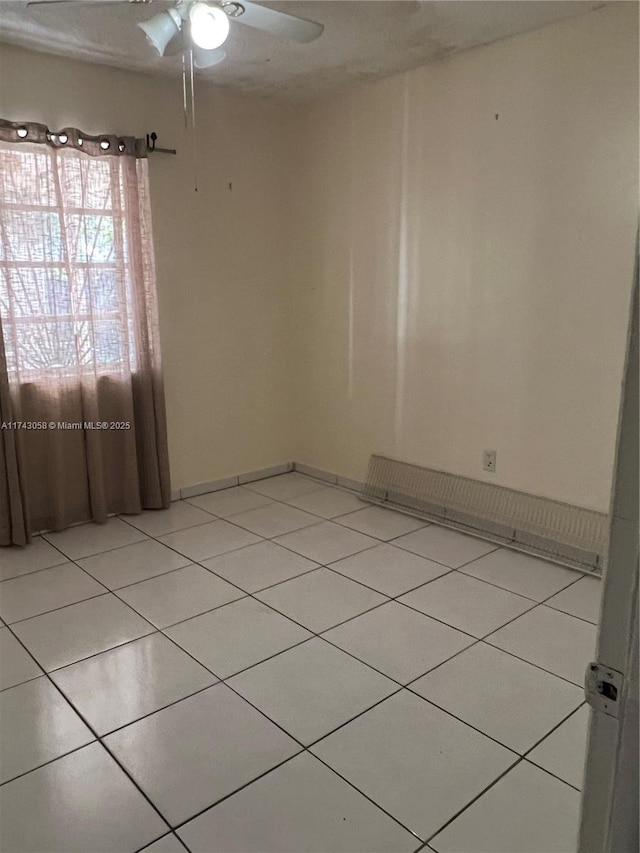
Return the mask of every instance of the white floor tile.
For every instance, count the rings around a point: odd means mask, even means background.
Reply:
[[[480,558],[461,569],[464,573],[537,601],[542,601],[570,584],[575,582],[578,576],[576,572],[521,553],[504,548],[501,548]]]
[[[303,744],[308,745],[395,691],[397,685],[358,661],[320,639],[314,638],[229,680],[228,684]]]
[[[384,596],[327,569],[322,568],[257,593],[256,597],[315,633],[321,632],[382,603],[386,600]]]
[[[305,477],[295,472],[289,473],[244,484],[246,488],[276,500],[286,501],[288,499],[324,488],[322,483]]]
[[[429,843],[437,853],[538,853],[576,853],[580,800],[578,792],[525,762],[521,762]]]
[[[276,542],[318,563],[325,565],[380,543],[376,540],[332,522],[323,522],[316,525],[279,537]]]
[[[406,684],[462,650],[474,641],[471,637],[396,602],[389,602],[323,634],[326,639],[397,681]]]
[[[516,760],[516,755],[408,691],[401,691],[312,747],[312,751],[361,791],[421,838],[426,839],[484,789]]]
[[[44,538],[72,560],[88,556],[128,545],[146,539],[145,534],[118,518],[110,518],[105,524],[90,523],[68,528],[62,531],[44,534]]]
[[[163,543],[195,561],[199,561],[258,542],[260,538],[253,534],[223,520],[218,520],[210,523],[191,528],[161,537]]]
[[[595,651],[596,627],[584,621],[544,606],[540,605],[533,610],[488,637],[487,642],[579,685],[583,685],[586,666],[593,658]]]
[[[584,701],[583,690],[521,660],[483,643],[478,643],[412,684],[411,689],[445,710],[522,755]]]
[[[24,547],[0,547],[0,581],[2,581],[41,569],[48,568],[67,562],[67,558],[40,536],[33,538],[32,542]]]
[[[124,516],[127,522],[150,536],[157,537],[175,532],[212,521],[211,514],[191,505],[192,502],[180,501],[174,501],[168,509],[154,510],[149,510],[137,515],[130,515]]]
[[[201,495],[188,499],[190,503],[221,518],[225,518],[263,506],[271,503],[271,499],[243,486],[238,486]]]
[[[587,746],[590,706],[584,705],[527,755],[528,760],[557,776],[578,789],[582,789]]]
[[[232,516],[233,523],[265,538],[270,538],[288,533],[318,523],[318,517],[282,503],[271,503],[265,506]]]
[[[142,581],[190,564],[189,559],[154,540],[148,539],[146,541],[76,561],[89,574],[109,589],[115,589]]]
[[[394,597],[449,572],[449,568],[388,544],[383,544],[330,564],[330,568],[366,585],[386,595]]]
[[[244,596],[243,592],[217,577],[201,566],[191,565],[119,590],[118,595],[137,612],[158,628],[163,628],[235,600]]]
[[[112,594],[107,594],[18,623],[12,629],[47,672],[138,638],[154,631],[152,626]]]
[[[193,853],[318,853],[409,853],[417,848],[417,840],[315,758],[307,753],[296,757],[181,828],[179,832]]]
[[[318,564],[266,540],[202,562],[206,568],[244,590],[252,593],[297,576],[318,567]]]
[[[223,684],[219,684],[141,720],[107,737],[105,742],[141,786],[161,812],[173,826],[191,817],[293,755],[300,749],[295,742]]]
[[[480,638],[495,630],[535,605],[533,601],[467,576],[458,572],[451,572],[401,597],[400,601],[422,612],[476,637]]]
[[[20,644],[6,627],[0,627],[0,690],[4,690],[35,678],[42,674],[42,670]]]
[[[318,490],[288,499],[286,503],[326,519],[332,519],[338,516],[370,506],[354,494],[329,487],[322,487]]]
[[[447,528],[434,525],[426,527],[395,540],[394,544],[407,550],[452,568],[458,568],[496,549],[496,545]]]
[[[94,736],[69,704],[44,676],[0,693],[0,784],[5,782],[69,752],[94,740]]]
[[[102,735],[166,706],[215,683],[217,679],[168,639],[160,634],[153,634],[64,668],[52,674],[53,680],[98,734]]]
[[[312,636],[309,632],[265,605],[251,598],[244,598],[165,630],[166,634],[223,680]]]
[[[598,623],[603,584],[599,578],[585,576],[569,587],[551,598],[545,603],[550,607],[596,624]]]
[[[387,508],[376,506],[370,506],[337,518],[336,522],[344,526],[380,540],[387,541],[427,526],[427,522],[422,521],[411,516],[396,512]]]
[[[105,593],[105,588],[80,568],[70,563],[8,580],[0,583],[0,615],[7,624],[34,616]]]
[[[166,832],[166,825],[100,744],[94,743],[0,787],[0,808],[3,818],[0,824],[0,849],[17,853],[34,853],[39,850],[48,853],[84,853],[98,851],[102,853],[132,853]]]

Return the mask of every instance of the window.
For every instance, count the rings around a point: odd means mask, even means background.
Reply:
[[[3,178],[0,188],[0,310],[9,375],[27,382],[53,373],[130,372],[136,368],[135,322],[127,218],[136,214],[127,208],[122,157],[92,157],[73,149],[54,149],[42,146],[0,144],[0,170]]]

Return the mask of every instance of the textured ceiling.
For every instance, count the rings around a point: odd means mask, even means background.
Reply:
[[[325,29],[318,41],[305,45],[290,42],[232,21],[225,62],[198,74],[215,85],[241,92],[299,100],[310,99],[368,80],[393,74],[432,61],[450,53],[528,31],[604,6],[602,2],[527,0],[450,0],[443,2],[409,2],[405,0],[308,0],[265,3],[265,5],[324,23]],[[179,57],[159,58],[135,23],[152,16],[172,3],[158,0],[146,5],[117,2],[102,5],[92,0],[27,8],[22,0],[0,1],[0,40],[33,49],[121,67],[163,74],[180,74]]]

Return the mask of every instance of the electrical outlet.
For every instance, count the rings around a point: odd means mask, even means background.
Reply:
[[[483,468],[484,470],[492,473],[496,471],[496,460],[497,452],[494,450],[483,450]]]

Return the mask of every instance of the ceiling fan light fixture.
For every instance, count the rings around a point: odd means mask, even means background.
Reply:
[[[162,57],[166,48],[169,43],[181,29],[182,20],[179,13],[175,9],[171,8],[145,21],[138,23],[137,26],[142,29],[149,41],[159,54]]]
[[[189,14],[191,37],[196,46],[205,50],[212,50],[221,46],[227,39],[229,32],[229,20],[227,15],[220,7],[210,6],[203,2],[196,2],[190,7]]]

